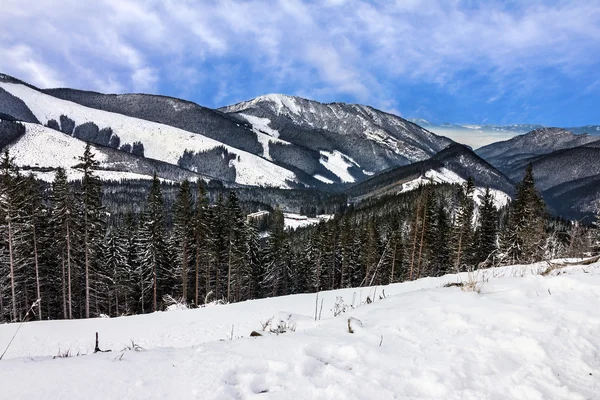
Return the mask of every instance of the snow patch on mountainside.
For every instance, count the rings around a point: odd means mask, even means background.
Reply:
[[[40,125],[29,123],[22,123],[26,128],[26,133],[15,143],[8,146],[10,155],[18,166],[44,167],[55,168],[61,167],[68,170],[80,162],[78,158],[82,156],[86,147],[86,143],[62,133]],[[96,152],[96,160],[102,164],[107,158],[103,153]]]
[[[317,224],[322,221],[327,221],[333,218],[335,216],[326,214],[320,215],[315,216],[317,217],[310,217],[303,215],[292,213],[284,213],[284,223],[285,227],[291,229],[295,229],[312,225]]]
[[[277,130],[273,129],[269,126],[270,120],[267,118],[262,118],[247,114],[239,113],[241,114],[237,114],[242,117],[251,124],[256,129],[275,138],[279,138],[279,133]]]
[[[17,141],[7,147],[16,165],[20,167],[30,167],[37,168],[30,172],[41,180],[47,182],[53,182],[55,175],[55,171],[41,171],[36,169],[52,168],[64,168],[69,181],[81,180],[84,172],[72,168],[80,163],[79,159],[83,154],[86,146],[85,142],[49,128],[36,124],[22,122],[26,129],[26,133]],[[119,171],[95,170],[94,174],[102,180],[137,180],[141,179],[152,180],[152,176],[129,172]],[[100,163],[100,167],[109,167],[106,154],[92,148],[96,160]],[[28,169],[23,171],[28,174]]]
[[[443,167],[437,170],[430,170],[418,178],[402,184],[402,188],[400,193],[416,190],[419,186],[428,184],[437,183],[464,184],[466,180],[454,172]],[[506,205],[511,199],[509,195],[502,191],[495,189],[489,189],[494,199],[494,203],[497,208],[500,208]],[[476,187],[473,198],[477,205],[481,205],[481,198],[485,192],[485,188],[480,187]]]
[[[581,400],[597,398],[600,388],[598,359],[600,322],[596,311],[600,288],[600,264],[566,267],[548,276],[540,275],[547,263],[477,271],[475,278],[482,283],[481,294],[443,285],[468,281],[467,273],[424,279],[376,288],[345,289],[318,293],[324,304],[321,319],[315,321],[315,294],[303,294],[204,308],[107,319],[25,322],[0,365],[0,381],[4,399],[72,398],[127,399],[319,399],[538,399]],[[271,318],[296,324],[295,331],[277,335],[261,331],[261,323]],[[8,343],[18,326],[14,324],[0,325],[0,344]],[[336,318],[331,311],[340,298],[351,308]],[[100,347],[113,352],[93,354],[95,331],[100,333]],[[137,352],[124,349],[132,340],[145,350]],[[51,357],[68,350],[75,356],[58,360]],[[248,337],[252,329],[260,331],[264,337]],[[375,302],[366,305],[367,296]]]
[[[245,114],[237,114],[251,124],[259,142],[263,148],[263,152],[262,156],[268,160],[272,160],[269,149],[269,143],[291,144],[287,142],[279,139],[279,132],[276,130],[269,127],[270,120],[267,118],[262,118],[251,115]]]
[[[322,150],[320,151],[321,157],[319,161],[322,165],[341,179],[345,183],[351,183],[355,182],[355,178],[348,172],[348,168],[359,165],[356,162],[346,155],[336,150],[332,152]]]
[[[195,152],[208,150],[223,145],[230,153],[235,153],[238,157],[234,163],[236,167],[236,182],[247,185],[289,187],[287,181],[296,181],[295,174],[260,157],[198,134],[175,128],[170,126],[86,107],[47,95],[20,84],[0,82],[0,87],[24,101],[34,114],[38,120],[44,123],[51,119],[58,121],[61,115],[65,115],[72,119],[78,125],[88,122],[94,122],[100,129],[110,127],[120,138],[122,143],[142,142],[144,146],[145,156],[177,165],[185,150],[190,150]]]

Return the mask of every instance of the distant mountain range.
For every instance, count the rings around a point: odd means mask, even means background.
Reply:
[[[557,128],[540,128],[523,135],[517,136],[509,140],[491,144],[476,150],[477,154],[489,162],[509,177],[515,182],[521,181],[526,165],[532,164],[537,186],[541,191],[546,201],[557,214],[568,215],[575,215],[577,211],[591,213],[595,211],[596,203],[600,198],[600,137],[587,134],[575,134],[568,130]]]
[[[368,106],[342,103],[325,104],[297,97],[277,94],[267,95],[219,109],[210,109],[181,99],[145,94],[110,95],[71,89],[40,89],[12,77],[0,74],[0,145],[9,149],[17,164],[50,182],[57,167],[65,167],[71,179],[78,179],[82,172],[76,167],[86,143],[92,143],[100,165],[98,176],[107,181],[148,180],[156,173],[163,180],[176,182],[185,179],[201,179],[232,188],[256,187],[285,189],[289,191],[309,189],[326,193],[345,194],[352,202],[367,197],[410,190],[420,183],[429,182],[460,183],[473,176],[479,189],[489,185],[503,202],[514,193],[514,182],[519,180],[525,165],[532,162],[544,193],[554,209],[568,216],[590,211],[590,201],[597,193],[588,186],[598,179],[596,152],[600,151],[595,135],[575,135],[572,131],[545,128],[535,125],[487,126],[445,125],[436,127],[423,120],[410,121]],[[480,148],[476,152],[432,131],[438,128],[512,135],[517,132],[526,134]],[[565,210],[556,205],[565,199],[577,204],[572,210]],[[585,191],[584,201],[576,197]],[[26,129],[18,128],[17,122],[22,123]]]
[[[453,124],[449,123],[439,124],[433,124],[424,119],[414,118],[409,120],[437,134],[449,137],[456,141],[470,146],[475,149],[499,141],[507,140],[515,136],[527,133],[542,128],[546,128],[545,126],[537,124],[488,125],[484,124]],[[581,134],[600,135],[600,125],[588,125],[577,127],[562,127],[575,134]]]

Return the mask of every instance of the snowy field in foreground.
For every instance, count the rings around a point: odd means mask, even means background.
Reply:
[[[376,302],[359,306],[375,289],[349,289],[319,293],[319,304],[324,299],[321,321],[314,322],[315,295],[296,295],[186,311],[167,312],[122,318],[67,321],[33,322],[24,324],[4,360],[0,362],[0,398],[5,399],[71,398],[108,399],[401,399],[595,399],[600,391],[600,263],[588,266],[567,267],[548,276],[538,275],[545,265],[509,267],[479,272],[478,279],[485,281],[480,293],[464,292],[458,287],[443,287],[444,283],[466,280],[465,276],[452,275],[377,288]],[[297,328],[295,332],[251,338],[250,332],[272,317],[287,319],[290,315]],[[337,295],[358,307],[336,318],[331,311]],[[0,351],[4,348],[18,325],[0,325]],[[100,333],[100,347],[113,352],[92,354],[95,331]],[[66,350],[87,355],[53,360],[55,355]],[[355,334],[348,333],[348,317],[362,320],[362,327],[354,323]],[[138,352],[122,350],[131,340],[146,350]],[[383,288],[387,297],[379,300]]]

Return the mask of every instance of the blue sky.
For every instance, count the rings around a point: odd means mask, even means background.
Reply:
[[[342,101],[366,104],[407,117],[425,118],[437,124],[446,122],[488,124],[536,123],[558,126],[600,125],[600,1],[532,1],[383,0],[363,1],[341,0],[274,0],[270,1],[190,0],[141,1],[133,0],[3,0],[0,22],[0,70],[41,87],[72,87],[111,93],[144,92],[181,97],[209,107],[223,106],[268,93],[287,93],[326,102]]]

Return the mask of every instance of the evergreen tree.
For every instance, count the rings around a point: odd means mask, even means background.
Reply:
[[[149,193],[144,217],[140,224],[140,279],[144,287],[142,291],[144,293],[147,282],[151,282],[152,302],[152,311],[158,311],[158,299],[162,297],[163,291],[163,283],[168,280],[167,271],[165,264],[167,250],[166,231],[165,233],[164,202],[159,179],[155,173]]]
[[[518,185],[516,198],[511,204],[508,223],[506,225],[502,244],[503,262],[508,264],[527,263],[539,260],[541,256],[542,243],[544,239],[545,205],[535,186],[532,164],[528,164],[523,179]]]
[[[455,248],[454,265],[456,271],[460,271],[465,270],[465,266],[471,261],[469,258],[469,251],[472,245],[472,232],[473,234],[472,224],[474,208],[473,198],[474,188],[474,180],[470,177],[461,188],[459,199],[459,206],[455,217],[454,232],[454,244]]]
[[[95,272],[91,269],[97,262],[96,258],[99,245],[102,239],[101,232],[104,232],[104,210],[102,206],[102,185],[100,179],[95,175],[93,171],[98,168],[99,164],[91,150],[89,142],[86,146],[83,156],[78,159],[82,162],[79,166],[83,172],[81,199],[82,201],[83,241],[85,264],[85,317],[90,318],[90,292],[92,284],[91,279],[91,275]]]
[[[432,262],[434,266],[430,272],[432,276],[441,276],[452,272],[452,262],[451,235],[451,228],[449,216],[443,205],[439,205],[437,211],[436,226],[435,249]]]
[[[181,296],[185,303],[189,303],[189,282],[191,266],[194,235],[194,207],[189,180],[184,180],[181,185],[175,205],[174,216],[174,226],[173,226],[177,256],[178,274],[181,280]]]
[[[480,213],[480,225],[476,235],[477,239],[476,246],[476,263],[486,262],[490,263],[489,257],[493,254],[497,247],[498,219],[498,211],[494,204],[494,199],[488,186],[481,200]]]
[[[267,289],[270,296],[278,296],[288,294],[290,275],[288,260],[289,250],[289,243],[287,234],[284,228],[284,217],[282,211],[277,207],[273,213],[272,223],[269,232],[269,237],[267,241],[264,260],[265,270],[265,275],[263,279],[263,284]]]
[[[242,213],[237,196],[234,191],[230,192],[227,210],[228,228],[228,236],[229,238],[227,264],[228,268],[227,277],[227,302],[235,302],[247,298],[251,279],[248,260],[248,250],[247,233],[245,219]]]
[[[24,276],[22,269],[22,261],[18,255],[16,245],[23,233],[24,227],[24,217],[23,212],[24,200],[21,196],[24,182],[9,156],[8,150],[6,151],[1,162],[0,183],[0,214],[2,215],[3,229],[3,240],[8,257],[8,274],[3,273],[4,276],[8,275],[9,279],[8,285],[11,291],[9,303],[11,307],[10,319],[14,321],[20,319],[23,308],[27,308],[25,297],[25,287]]]
[[[130,267],[127,263],[128,255],[126,238],[122,236],[114,228],[107,231],[103,248],[102,259],[102,264],[104,272],[110,275],[110,287],[108,288],[109,298],[109,303],[114,299],[114,314],[110,312],[111,306],[108,307],[108,313],[118,317],[121,313],[120,309],[127,310],[127,302],[128,288],[130,284]]]
[[[200,293],[205,289],[205,297],[209,292],[209,280],[208,269],[210,265],[210,244],[208,228],[209,215],[208,202],[206,195],[206,189],[203,181],[198,179],[197,186],[197,198],[193,218],[194,258],[194,265],[195,269],[194,274],[194,302],[196,306],[200,306]]]
[[[78,235],[79,229],[77,217],[77,211],[75,199],[71,188],[67,181],[67,176],[64,169],[58,167],[53,184],[51,215],[51,225],[55,230],[56,247],[59,251],[62,281],[63,306],[64,318],[73,319],[73,304],[74,300],[73,295],[74,292],[73,287],[78,268],[75,257],[74,246],[74,238]]]

